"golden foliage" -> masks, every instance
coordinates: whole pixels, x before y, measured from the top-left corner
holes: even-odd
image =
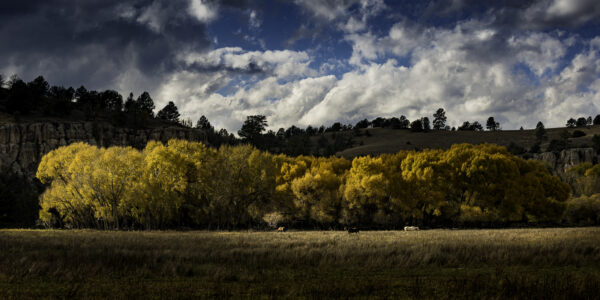
[[[80,143],[57,149],[43,157],[36,176],[50,186],[41,198],[40,219],[48,223],[66,223],[76,227],[112,227],[133,226],[147,228],[161,228],[173,226],[199,226],[212,228],[237,227],[263,223],[276,211],[277,223],[292,222],[322,226],[341,224],[372,224],[380,226],[401,226],[406,223],[443,224],[483,222],[490,223],[496,222],[551,221],[562,217],[570,191],[569,186],[550,174],[541,163],[523,160],[508,153],[504,147],[493,145],[455,145],[448,150],[430,150],[361,157],[349,161],[343,158],[272,155],[249,146],[224,146],[217,150],[209,148],[200,143],[172,139],[165,145],[152,141],[141,151],[128,147],[99,148]],[[579,173],[595,177],[595,167],[588,166]]]

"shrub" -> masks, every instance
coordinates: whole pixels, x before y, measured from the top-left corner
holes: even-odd
[[[586,135],[585,132],[584,132],[580,130],[576,130],[572,133],[572,137],[576,138],[585,136]]]
[[[540,153],[541,151],[541,146],[540,148],[541,143],[539,142],[537,142],[533,145],[532,146],[529,151],[531,153]]]
[[[600,135],[595,134],[592,138],[592,146],[596,152],[596,153],[600,153]]]
[[[554,139],[553,141],[552,139],[546,151],[549,152],[559,152],[566,149],[567,143],[563,140],[558,140]]]
[[[518,155],[523,154],[527,152],[527,150],[523,147],[514,143],[515,142],[511,142],[507,148],[508,151],[513,154]]]
[[[577,198],[573,198],[567,201],[567,209],[565,213],[565,221],[570,224],[577,225],[596,225],[600,224],[600,194],[594,194],[590,196],[582,196]]]

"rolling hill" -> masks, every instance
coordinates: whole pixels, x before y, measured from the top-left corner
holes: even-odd
[[[433,130],[429,132],[412,132],[408,130],[401,130],[385,128],[370,128],[361,130],[361,134],[353,138],[353,146],[337,153],[348,158],[365,155],[375,155],[385,153],[393,153],[402,150],[445,149],[450,148],[453,144],[466,143],[476,144],[491,143],[509,147],[511,143],[529,150],[536,142],[535,130],[470,131],[439,131]],[[547,128],[547,138],[541,143],[541,150],[546,151],[551,140],[556,139],[561,139],[561,133],[567,130],[570,136],[569,141],[569,148],[584,148],[592,146],[592,138],[594,134],[600,134],[600,125],[590,126],[591,127],[573,128]],[[587,135],[575,138],[571,136],[575,130],[582,131]]]

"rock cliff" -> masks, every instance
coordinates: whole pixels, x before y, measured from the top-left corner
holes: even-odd
[[[147,129],[133,129],[116,127],[108,123],[98,122],[34,122],[32,123],[0,123],[0,171],[11,171],[33,176],[43,155],[56,148],[80,141],[103,147],[114,146],[131,146],[142,149],[149,140],[156,140],[164,142],[174,138],[206,142],[207,138],[206,134],[201,130],[179,127],[166,127]]]
[[[547,164],[553,170],[555,174],[561,174],[565,172],[570,168],[578,164],[582,163],[587,162],[595,164],[598,163],[599,157],[595,152],[593,148],[573,148],[564,150],[559,153],[550,152],[546,152],[533,155],[533,159],[539,160]]]

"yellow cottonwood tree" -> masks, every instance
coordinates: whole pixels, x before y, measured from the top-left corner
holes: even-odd
[[[37,177],[43,182],[52,184],[41,197],[40,219],[47,222],[53,217],[51,212],[54,212],[65,218],[64,222],[77,227],[87,227],[91,226],[119,228],[121,216],[132,197],[135,183],[139,181],[141,156],[139,152],[129,147],[112,147],[107,150],[79,143],[53,151],[44,157],[38,169]]]
[[[304,156],[299,156],[294,158],[283,155],[278,155],[274,157],[274,165],[277,171],[275,182],[276,185],[274,198],[272,204],[273,208],[271,209],[283,212],[287,219],[288,220],[296,215],[295,196],[292,189],[292,182],[296,179],[303,177],[308,171],[312,162],[311,158]]]
[[[131,203],[136,197],[136,193],[135,189],[136,185],[141,179],[140,167],[142,160],[142,156],[140,152],[130,147],[113,147],[106,149],[101,149],[97,152],[94,151],[80,160],[74,160],[74,167],[78,167],[77,162],[85,163],[87,161],[94,161],[87,178],[89,187],[91,191],[91,201],[95,208],[95,215],[97,219],[101,219],[118,229],[120,226],[120,220],[121,216],[126,215]],[[95,158],[90,155],[96,155]]]
[[[97,148],[83,143],[75,143],[68,146],[59,148],[45,155],[42,159],[37,171],[36,176],[42,183],[50,183],[50,187],[40,196],[40,220],[47,223],[51,223],[55,221],[77,227],[87,227],[93,225],[95,218],[94,205],[91,201],[91,191],[87,185],[90,169],[93,165],[93,160],[97,154]]]
[[[237,147],[223,146],[219,149],[216,160],[216,166],[213,170],[211,189],[211,210],[217,227],[247,225],[251,222],[262,220],[262,214],[256,209],[265,205],[266,199],[270,199],[274,193],[277,174],[270,154],[262,152],[251,146],[246,145]]]
[[[548,218],[560,218],[559,212],[564,210],[564,202],[568,198],[569,188],[556,177],[551,175],[538,161],[526,161],[510,154],[504,147],[486,144],[476,146],[467,144],[453,145],[450,150],[444,152],[444,159],[450,171],[448,176],[451,187],[448,191],[449,195],[459,204],[460,209],[457,220],[468,222],[492,222],[531,221],[548,220]]]
[[[132,206],[132,214],[139,223],[151,228],[158,228],[181,223],[183,218],[189,218],[199,223],[206,219],[208,188],[212,181],[211,177],[212,159],[216,155],[216,151],[209,149],[201,143],[178,140],[170,140],[166,146],[156,142],[150,142],[143,152],[143,161],[140,165],[142,170],[143,178],[138,185],[138,196]]]
[[[448,204],[446,197],[448,187],[449,171],[448,165],[443,161],[442,156],[443,152],[440,150],[425,150],[421,152],[412,152],[407,154],[401,165],[402,173],[402,177],[408,186],[405,201],[401,203],[406,209],[408,213],[405,215],[405,219],[415,222],[417,220],[423,220],[428,223],[433,219],[442,215]]]
[[[514,196],[519,198],[524,207],[528,220],[535,222],[545,222],[560,219],[566,207],[566,202],[570,193],[570,189],[569,185],[563,182],[557,177],[550,174],[542,162],[536,161],[529,161],[520,160],[519,165],[521,176],[518,187],[513,190]]]
[[[377,213],[380,217],[376,221],[376,223],[385,223],[384,218],[385,214],[389,209],[390,192],[389,187],[390,183],[386,171],[387,168],[382,158],[374,158],[367,156],[355,158],[352,162],[352,167],[348,174],[344,189],[345,208],[346,208],[344,216],[348,223],[365,222],[372,221],[368,219]]]
[[[306,221],[312,220],[320,224],[331,224],[337,221],[341,208],[342,194],[340,188],[344,179],[344,175],[351,164],[346,159],[330,157],[332,158],[314,158],[311,164],[311,168],[304,176],[294,179],[291,183],[291,189],[295,198],[294,202],[297,210],[296,214],[301,220]]]

